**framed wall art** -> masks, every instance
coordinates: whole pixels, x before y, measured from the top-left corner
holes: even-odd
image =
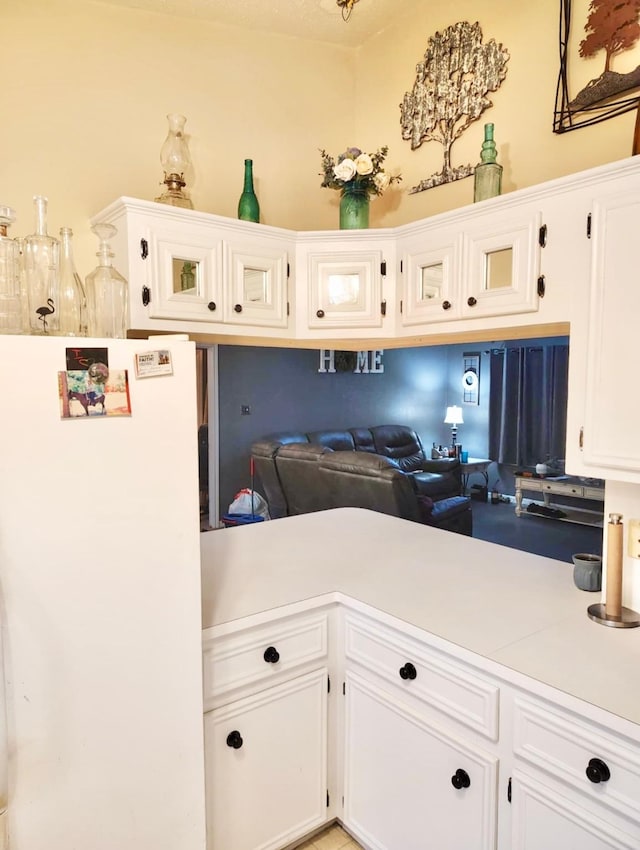
[[[556,94],[553,131],[558,134],[598,123],[637,108],[640,102],[640,0],[560,0],[560,25],[559,34],[560,66]]]

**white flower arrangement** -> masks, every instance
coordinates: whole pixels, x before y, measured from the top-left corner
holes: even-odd
[[[388,146],[384,146],[372,154],[362,152],[359,148],[349,147],[335,159],[323,149],[321,151],[323,180],[320,186],[340,190],[344,195],[345,188],[351,188],[365,192],[369,195],[382,195],[391,183],[398,182],[402,179],[400,175],[391,175],[383,169],[383,164],[388,152]]]

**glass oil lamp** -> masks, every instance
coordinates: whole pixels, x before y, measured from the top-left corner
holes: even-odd
[[[160,158],[164,173],[165,192],[154,200],[158,202],[180,207],[192,209],[194,204],[183,191],[186,184],[184,179],[184,175],[191,163],[188,146],[184,134],[185,116],[171,113],[167,115],[169,126],[168,134],[161,148]]]

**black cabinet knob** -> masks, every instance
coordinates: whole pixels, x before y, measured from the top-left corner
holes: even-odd
[[[226,740],[227,746],[234,749],[240,749],[243,745],[243,740],[239,731],[235,730],[230,732]]]
[[[471,296],[467,299],[467,305],[471,307],[476,305],[477,304],[477,300],[475,297]]]
[[[399,674],[402,679],[407,680],[412,680],[416,679],[417,673],[415,666],[411,663],[407,661],[399,670]]]
[[[279,653],[275,647],[269,646],[265,651],[263,657],[265,662],[270,663],[276,663],[279,661],[280,657]]]
[[[455,773],[451,778],[451,782],[454,788],[458,789],[468,788],[470,785],[470,778],[467,772],[463,769],[457,769]]]
[[[216,303],[212,301],[208,303],[207,306],[210,311],[215,311],[216,309]]]
[[[442,303],[442,307],[444,310],[448,310],[451,309],[452,306],[450,301],[446,300]]]
[[[242,305],[241,304],[238,304],[234,305],[234,311],[237,313],[241,313],[243,309]]]
[[[324,318],[325,314],[325,311],[321,309],[318,309],[316,313],[316,316],[319,318]]]
[[[605,782],[609,780],[610,776],[610,771],[606,763],[600,759],[596,758],[591,758],[586,769],[586,775],[590,782],[595,783]]]

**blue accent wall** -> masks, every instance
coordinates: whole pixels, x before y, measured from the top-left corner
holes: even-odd
[[[220,511],[225,514],[236,492],[250,484],[250,447],[253,441],[278,431],[308,431],[388,424],[406,424],[416,429],[428,453],[433,442],[449,445],[452,427],[443,423],[447,406],[454,404],[462,406],[464,422],[458,429],[458,440],[471,456],[487,457],[488,446],[489,352],[493,348],[520,344],[511,341],[384,350],[382,358],[383,374],[319,373],[320,352],[316,350],[232,346],[219,346],[219,399]],[[476,405],[462,404],[463,353],[478,353],[480,357],[480,403]],[[528,340],[526,344],[553,344],[560,340]],[[250,406],[250,415],[241,415],[242,405]],[[490,485],[498,478],[496,470],[490,478]]]

